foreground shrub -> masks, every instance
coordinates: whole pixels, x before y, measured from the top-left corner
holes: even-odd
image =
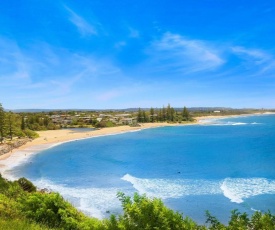
[[[5,218],[9,218],[13,219],[18,218],[21,214],[18,208],[18,203],[13,199],[11,199],[3,194],[0,194],[0,219]]]
[[[203,229],[198,226],[195,222],[188,218],[183,218],[181,214],[170,209],[166,207],[160,199],[155,198],[151,199],[145,196],[146,195],[141,196],[136,193],[132,199],[122,193],[118,193],[118,197],[122,203],[124,214],[118,217],[118,221],[113,215],[110,219],[110,229],[127,229],[136,230],[140,229],[149,230],[153,229],[160,230],[184,230]]]
[[[32,223],[26,220],[18,219],[0,219],[0,230],[51,230],[47,227],[38,225],[39,224]]]
[[[275,228],[275,216],[270,213],[271,212],[263,213],[256,211],[249,219],[249,216],[245,213],[241,213],[236,210],[231,211],[231,216],[227,227],[224,224],[220,223],[218,219],[212,216],[211,216],[209,212],[206,212],[207,221],[205,221],[209,224],[208,229],[213,230],[274,230]]]
[[[71,204],[66,201],[57,193],[44,194],[36,192],[24,197],[20,201],[21,209],[26,217],[39,223],[43,223],[50,227],[57,227],[67,229],[93,229],[100,226],[100,221],[90,218],[86,217],[85,215],[78,211]]]
[[[27,129],[23,130],[23,131],[27,137],[31,138],[35,138],[39,137],[38,133],[35,132],[35,131],[28,129]]]
[[[34,186],[32,182],[31,182],[25,178],[23,178],[25,177],[21,178],[17,181],[21,188],[25,191],[30,192],[34,192],[36,191],[36,187]]]

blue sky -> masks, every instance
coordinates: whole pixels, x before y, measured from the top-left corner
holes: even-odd
[[[51,1],[41,0],[1,1],[0,14],[0,102],[5,108],[12,109],[32,108],[65,109],[69,108],[88,109],[126,108],[135,107],[161,107],[170,103],[173,107],[220,106],[239,108],[275,108],[275,2],[271,0],[261,1],[229,0],[168,0],[111,1],[103,0],[62,0]]]

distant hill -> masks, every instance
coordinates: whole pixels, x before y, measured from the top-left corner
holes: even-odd
[[[127,108],[123,109],[24,109],[6,110],[7,111],[11,111],[17,113],[36,113],[45,112],[64,111],[62,112],[69,111],[93,111],[104,112],[109,111],[128,112],[134,112],[138,111],[139,108]],[[188,110],[192,112],[199,111],[214,111],[216,110],[227,111],[235,110],[240,111],[255,110],[259,110],[261,109],[250,108],[236,109],[228,107],[189,107]],[[178,111],[183,109],[183,107],[176,107],[178,108],[173,108]],[[150,110],[150,108],[141,108],[139,109],[146,110]],[[156,108],[159,109],[161,108]]]

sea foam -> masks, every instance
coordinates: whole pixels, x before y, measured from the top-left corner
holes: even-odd
[[[168,179],[143,179],[139,178],[126,174],[120,179],[130,182],[137,191],[142,194],[145,193],[150,196],[154,197],[158,197],[163,199],[172,198],[177,198],[190,195],[207,195],[222,194],[226,197],[230,199],[231,202],[242,203],[246,199],[255,196],[265,194],[275,194],[275,180],[270,180],[263,178],[249,178],[245,179],[241,178],[227,178],[223,180],[203,180],[181,179],[172,180]]]
[[[265,194],[275,194],[275,181],[273,180],[268,180],[264,178],[245,178],[247,179],[240,178],[236,178],[234,179],[230,178],[226,178],[222,183],[221,187],[220,187],[223,192],[224,196],[230,199],[232,202],[241,203],[247,198],[254,196]]]
[[[116,196],[118,191],[121,189],[113,187],[107,188],[96,188],[88,187],[90,188],[80,187],[69,187],[65,184],[57,184],[45,179],[35,180],[34,183],[35,185],[42,189],[43,188],[49,189],[51,191],[55,191],[60,193],[63,197],[74,205],[78,209],[82,211],[88,215],[101,219],[106,216],[106,211],[119,209],[117,208],[121,206],[120,202]]]
[[[208,121],[199,123],[202,125],[207,126],[236,126],[253,125],[259,125],[262,123],[253,122],[249,123],[243,122],[230,122],[232,121],[225,122],[218,120],[210,120]]]
[[[120,179],[130,182],[137,191],[142,194],[146,193],[149,197],[156,197],[164,199],[171,198],[177,198],[189,195],[199,195],[212,194],[216,194],[220,193],[219,186],[219,181],[203,180],[179,179],[171,180],[173,179],[145,179],[139,178],[126,174]]]

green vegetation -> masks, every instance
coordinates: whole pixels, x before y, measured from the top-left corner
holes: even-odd
[[[134,110],[125,112],[123,111],[85,111],[87,112],[79,111],[56,111],[46,112],[20,113],[6,112],[0,103],[0,138],[1,144],[5,138],[11,140],[15,137],[24,137],[35,138],[38,136],[34,131],[51,130],[66,128],[74,128],[78,127],[82,128],[86,127],[89,128],[96,127],[94,128],[112,127],[120,125],[129,125],[136,126],[138,122],[144,123],[145,122],[176,122],[193,121],[193,118],[185,106],[182,110],[176,110],[168,104],[168,106],[160,109],[156,109],[144,110],[139,109],[138,111]]]
[[[232,212],[231,217],[227,225],[222,224],[208,212],[206,212],[206,225],[199,225],[189,218],[183,216],[179,213],[167,208],[160,199],[150,198],[136,194],[131,198],[122,193],[118,193],[118,198],[121,202],[123,210],[122,214],[117,216],[111,215],[109,219],[100,220],[86,216],[75,208],[61,197],[58,193],[38,191],[32,183],[23,177],[17,181],[11,182],[4,179],[0,176],[0,229],[19,230],[23,229],[34,230],[55,230],[59,229],[78,230],[87,230],[91,229],[100,230],[195,230],[275,230],[275,216],[269,212],[265,213],[256,212],[250,217],[245,213],[240,213],[235,210]]]
[[[113,122],[106,120],[102,120],[102,121],[95,123],[94,127],[95,126],[97,128],[112,127],[116,126]]]
[[[11,141],[12,141],[14,137],[20,137],[18,138],[25,137],[34,138],[38,137],[38,134],[31,129],[32,128],[27,125],[26,126],[26,121],[24,121],[24,116],[10,112],[5,112],[0,102],[0,140],[2,144],[5,138]]]
[[[44,193],[36,190],[35,186],[29,181],[24,178],[14,182],[7,181],[0,176],[0,219],[2,223],[1,226],[8,226],[3,229],[79,229],[103,229],[103,222],[93,218],[88,217],[74,208],[71,204],[66,201],[57,193]]]
[[[22,121],[21,123],[25,128],[26,129],[37,131],[46,130],[51,130],[60,129],[60,125],[58,125],[54,124],[47,114],[43,113],[22,113],[20,114],[22,117]]]
[[[177,122],[181,123],[183,121],[194,121],[194,120],[186,107],[184,107],[182,111],[177,110],[172,107],[171,107],[169,103],[168,106],[161,109],[155,109],[151,108],[150,111],[146,111],[139,108],[137,115],[137,122],[145,123],[146,122]]]

